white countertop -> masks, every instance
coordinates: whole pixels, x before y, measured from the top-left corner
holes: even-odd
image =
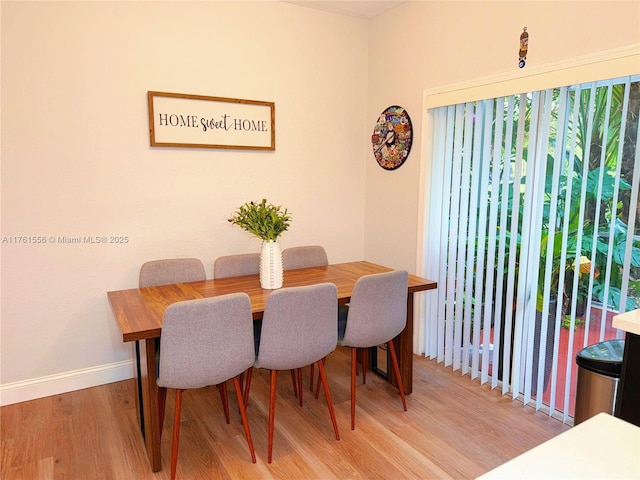
[[[591,479],[595,480],[614,479],[625,480],[640,479],[640,427],[604,413],[600,413],[493,470],[479,477],[478,480],[500,479],[519,480],[530,479],[543,480],[560,479],[564,480],[575,479]]]
[[[640,336],[640,309],[630,311],[614,316],[612,322],[612,326],[627,332],[633,333]]]

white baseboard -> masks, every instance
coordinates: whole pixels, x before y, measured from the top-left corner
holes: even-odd
[[[133,359],[109,364],[66,372],[58,374],[0,385],[0,406],[8,405],[59,394],[114,382],[128,379],[135,376],[135,364]]]

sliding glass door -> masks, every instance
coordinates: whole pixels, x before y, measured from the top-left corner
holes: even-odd
[[[621,335],[610,326],[612,314],[640,307],[640,239],[638,119],[640,112],[640,78],[629,78],[558,88],[437,108],[427,112],[434,127],[429,222],[425,232],[428,277],[438,279],[438,294],[429,300],[424,354],[511,395],[564,414],[565,419],[572,414],[575,383],[574,357],[580,347]]]

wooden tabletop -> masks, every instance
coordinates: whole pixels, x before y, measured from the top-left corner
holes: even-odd
[[[261,289],[258,275],[241,276],[186,283],[107,292],[108,298],[123,335],[124,342],[160,337],[164,311],[171,304],[181,301],[218,296],[231,293],[244,292],[250,296],[254,319],[261,318],[264,311],[267,299],[272,290]],[[348,303],[356,280],[364,275],[386,272],[393,269],[363,261],[284,271],[283,288],[309,285],[328,282],[337,285],[339,303]],[[436,282],[409,274],[409,286],[408,293],[436,289]]]

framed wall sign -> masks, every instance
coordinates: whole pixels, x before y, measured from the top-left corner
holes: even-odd
[[[386,170],[394,170],[400,167],[406,160],[411,150],[413,133],[411,120],[408,114],[404,108],[399,106],[390,106],[381,113],[375,125],[371,140],[372,142],[373,153],[379,165]]]
[[[271,102],[153,91],[148,91],[148,106],[150,141],[150,146],[173,147],[266,150],[275,150],[275,104]]]

